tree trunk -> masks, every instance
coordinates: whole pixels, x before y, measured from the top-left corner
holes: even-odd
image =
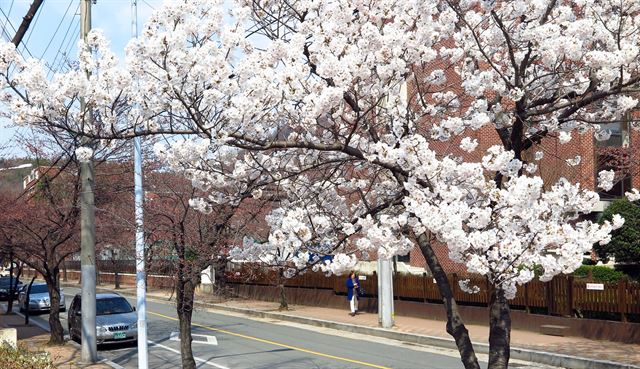
[[[60,311],[60,303],[59,272],[59,268],[55,266],[49,273],[44,276],[49,291],[50,309],[49,317],[50,335],[49,345],[60,345],[64,344],[64,331],[59,317]]]
[[[218,260],[214,262],[215,284],[216,292],[219,296],[223,297],[227,297],[226,282],[226,274],[227,260],[225,257],[224,259]]]
[[[17,273],[16,274],[13,278],[12,283],[10,287],[9,296],[7,303],[7,309],[6,313],[8,314],[12,313],[14,298],[13,300],[13,296],[17,296],[17,283],[22,273],[23,267],[22,265],[19,265],[17,269]],[[13,269],[13,257],[10,262],[11,262],[11,269]],[[10,272],[13,273],[13,271]]]
[[[280,299],[280,303],[279,310],[288,310],[288,305],[286,297],[285,287],[283,282],[282,282],[278,284],[278,286]]]
[[[424,233],[417,238],[420,249],[436,281],[443,300],[447,315],[447,321],[446,330],[454,339],[459,350],[462,362],[466,369],[480,369],[476,355],[467,330],[460,315],[457,304],[453,296],[453,293],[445,272],[439,262],[436,255],[431,246],[428,234]]]
[[[489,343],[490,347],[489,360],[489,369],[507,369],[510,357],[510,339],[511,321],[509,304],[502,289],[498,288],[494,288],[491,292],[490,305],[490,330]]]
[[[284,310],[288,310],[288,305],[286,296],[286,292],[284,282],[285,278],[284,277],[284,271],[281,267],[278,272],[278,281],[277,286],[279,291],[280,303],[279,309],[280,311]]]
[[[177,302],[177,312],[179,320],[179,328],[182,368],[187,369],[195,369],[196,365],[193,354],[192,347],[192,343],[191,324],[194,300],[195,284],[189,272],[190,267],[184,265],[182,260],[178,267],[178,280],[176,284]]]

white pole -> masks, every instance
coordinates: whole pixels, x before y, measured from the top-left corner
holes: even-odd
[[[93,187],[94,181],[92,161],[80,162],[81,192],[81,286],[81,299],[82,309],[81,324],[82,328],[81,339],[81,361],[86,364],[95,363],[97,359],[96,304],[96,276],[95,253],[95,211]],[[81,12],[81,39],[85,41],[88,33],[91,28],[91,0],[81,0],[80,8]],[[84,98],[80,98],[81,111],[86,114],[87,125],[90,125],[92,117],[90,112],[86,113],[87,108]],[[92,71],[86,71],[87,75]]]
[[[387,259],[379,259],[379,283],[380,287],[379,294],[379,304],[378,302],[380,325],[383,328],[390,328],[394,325],[393,316],[393,297],[391,265],[391,261]]]
[[[141,137],[134,137],[134,172],[135,214],[136,232],[135,236],[136,242],[136,277],[138,329],[138,369],[148,369],[148,350],[147,335],[146,302],[145,261],[144,229],[143,224],[143,185],[141,143]],[[131,28],[132,38],[137,38],[138,34],[137,21],[137,0],[131,0],[131,15],[132,19]]]
[[[378,257],[377,264],[377,285],[378,289],[377,298],[378,320],[379,326],[382,326],[382,302],[384,298],[383,295],[382,280],[383,282],[382,275],[382,260]]]

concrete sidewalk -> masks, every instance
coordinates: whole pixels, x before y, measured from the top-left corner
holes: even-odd
[[[418,343],[455,348],[445,329],[445,322],[434,320],[400,316],[395,316],[395,326],[387,331],[378,327],[378,315],[365,313],[352,317],[348,315],[348,305],[345,298],[345,310],[329,308],[295,305],[290,305],[289,311],[278,311],[278,303],[252,300],[233,299],[224,301],[209,294],[198,293],[196,300],[200,307],[216,308],[258,316],[267,317],[379,336]],[[564,337],[550,336],[528,331],[512,330],[511,335],[512,357],[524,360],[543,362],[549,365],[564,366],[576,368],[640,368],[640,345],[606,341],[599,341],[576,337]],[[488,326],[466,325],[478,352],[483,352],[488,346]],[[168,301],[174,298],[169,290],[150,290],[147,297]],[[135,287],[124,287],[117,292],[128,295],[135,295]]]

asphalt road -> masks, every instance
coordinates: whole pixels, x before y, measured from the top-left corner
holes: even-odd
[[[394,341],[320,328],[300,326],[294,324],[262,319],[250,319],[237,315],[221,314],[199,309],[193,315],[193,349],[199,368],[237,369],[289,368],[293,369],[326,368],[345,369],[358,368],[455,369],[463,367],[458,357],[440,354],[448,350],[409,345]],[[178,332],[177,317],[174,304],[148,301],[149,368],[174,369],[180,367],[179,342],[176,338],[171,338],[173,332]],[[112,345],[99,348],[99,355],[125,368],[137,369],[137,345]],[[64,287],[68,305],[75,294],[80,292],[79,288]],[[46,325],[48,314],[31,316],[34,321]],[[63,327],[67,328],[66,313],[61,313]]]

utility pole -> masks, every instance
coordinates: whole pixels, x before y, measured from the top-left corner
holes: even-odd
[[[392,259],[387,259],[379,258],[377,266],[378,270],[378,309],[379,325],[383,328],[393,328],[395,315],[394,310],[393,271],[397,269],[392,267]],[[399,104],[404,107],[408,107],[407,90],[407,84],[405,80],[401,85],[398,92],[399,92],[400,99]],[[388,98],[383,100],[383,106],[386,106],[388,102]],[[395,267],[395,256],[393,264]]]
[[[391,328],[394,324],[393,290],[393,277],[391,260],[379,258],[378,261],[378,309],[379,325],[383,328]]]
[[[13,37],[12,42],[17,48],[27,31],[30,25],[38,10],[42,4],[44,0],[34,0],[29,9],[27,13],[24,17],[17,31],[15,36]]]
[[[134,183],[135,205],[135,217],[136,231],[135,235],[136,245],[136,281],[138,326],[138,369],[148,369],[148,352],[147,333],[146,310],[146,291],[145,268],[145,251],[144,238],[143,215],[143,185],[142,164],[141,141],[141,137],[134,137]],[[131,30],[132,38],[138,38],[137,15],[137,0],[131,0],[131,18],[132,16]]]
[[[96,319],[96,276],[95,253],[95,211],[93,187],[94,183],[94,177],[92,161],[88,160],[81,160],[80,165],[81,193],[80,199],[81,205],[81,281],[82,295],[81,300],[82,308],[81,359],[83,363],[89,364],[97,362]],[[88,33],[91,28],[91,0],[80,0],[81,20],[81,39],[86,42]],[[81,112],[84,117],[83,128],[92,123],[91,111],[87,107],[84,98],[80,98]],[[92,71],[86,70],[87,76]]]

